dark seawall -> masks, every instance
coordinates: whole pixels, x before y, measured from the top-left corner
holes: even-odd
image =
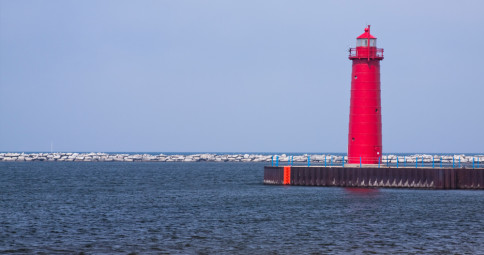
[[[403,168],[375,167],[328,167],[284,166],[275,167],[267,166],[264,169],[264,184],[281,185],[310,186],[324,186],[374,188],[404,188],[427,189],[484,189],[484,169],[454,168],[415,168],[407,167]]]

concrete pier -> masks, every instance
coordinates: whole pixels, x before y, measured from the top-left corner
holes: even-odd
[[[266,166],[264,169],[264,184],[280,185],[311,186],[375,188],[402,188],[425,189],[484,189],[484,168],[433,168],[425,167],[421,168],[409,167],[402,167],[398,168],[390,167],[377,167],[373,166],[357,167],[353,166],[345,167],[326,167],[284,166],[276,167]]]

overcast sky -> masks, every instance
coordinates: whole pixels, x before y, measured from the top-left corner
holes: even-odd
[[[351,75],[351,62],[348,58],[348,48],[355,46],[355,39],[369,23],[372,34],[378,38],[378,46],[385,49],[385,58],[381,63],[383,131],[383,152],[484,153],[484,147],[484,1],[178,1],[65,1],[17,1],[0,0],[0,151],[50,151],[51,141],[55,151],[241,152],[346,152],[347,144]]]

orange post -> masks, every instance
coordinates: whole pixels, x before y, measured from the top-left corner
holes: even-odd
[[[284,166],[284,173],[283,184],[285,185],[290,184],[291,178],[291,166]]]

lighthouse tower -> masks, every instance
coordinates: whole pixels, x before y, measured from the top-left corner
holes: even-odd
[[[352,60],[351,91],[348,143],[348,163],[376,164],[379,162],[382,152],[382,132],[380,82],[380,61],[383,60],[383,49],[376,48],[376,38],[370,34],[370,25],[364,29],[364,33],[357,37],[356,48],[350,48],[349,53],[349,59]]]

